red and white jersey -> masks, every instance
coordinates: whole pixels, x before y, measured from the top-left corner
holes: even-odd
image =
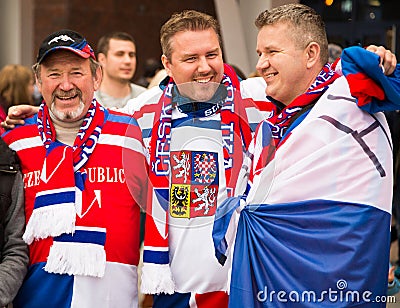
[[[178,108],[174,108],[172,114],[170,152],[170,181],[168,210],[169,262],[175,285],[175,291],[182,293],[205,293],[215,291],[227,291],[230,272],[229,259],[226,266],[222,267],[215,258],[212,237],[212,230],[215,212],[217,208],[228,196],[225,173],[223,144],[230,141],[224,139],[221,127],[221,112],[214,112],[208,116],[201,116],[197,114],[183,113]],[[158,86],[153,88],[129,102],[123,111],[133,113],[138,122],[143,134],[144,145],[149,149],[156,110],[159,106],[159,100],[163,92]],[[261,121],[265,118],[267,113],[262,113],[251,100],[243,100],[247,120],[253,131]],[[182,206],[184,198],[190,199],[190,208]],[[153,219],[156,225],[158,219]]]
[[[30,307],[56,306],[61,307],[132,307],[137,305],[137,267],[139,260],[139,243],[140,209],[138,204],[144,204],[147,185],[147,164],[145,159],[141,133],[136,121],[130,116],[111,111],[107,115],[107,119],[95,148],[88,161],[80,171],[86,173],[85,190],[93,191],[93,200],[83,200],[82,208],[77,210],[77,221],[84,221],[86,225],[100,225],[105,227],[106,231],[105,249],[106,253],[106,267],[105,274],[102,278],[53,274],[49,274],[43,270],[53,239],[49,238],[34,241],[30,246],[30,268],[26,279],[16,299],[19,305]],[[25,125],[8,132],[3,138],[20,157],[24,182],[26,205],[26,218],[28,222],[33,210],[35,197],[37,192],[46,151],[38,132],[35,116],[26,121]]]

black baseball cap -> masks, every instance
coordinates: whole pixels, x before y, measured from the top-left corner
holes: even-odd
[[[71,51],[80,56],[86,59],[92,57],[95,61],[96,58],[92,48],[90,46],[84,37],[80,34],[71,30],[65,29],[53,33],[48,36],[42,43],[39,49],[37,59],[37,63],[41,63],[48,54],[54,51],[59,49],[63,49]]]

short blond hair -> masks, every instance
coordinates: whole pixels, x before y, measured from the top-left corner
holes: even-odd
[[[160,34],[160,41],[163,53],[170,61],[173,50],[172,51],[171,41],[172,37],[179,32],[188,31],[198,31],[202,30],[213,29],[217,35],[221,49],[222,45],[220,30],[220,26],[217,20],[213,17],[207,14],[193,10],[185,10],[181,12],[173,14],[167,22],[161,27]]]

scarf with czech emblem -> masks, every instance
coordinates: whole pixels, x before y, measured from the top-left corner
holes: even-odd
[[[175,291],[173,279],[169,266],[168,231],[168,225],[170,177],[170,152],[172,112],[174,106],[172,99],[174,92],[175,83],[170,79],[158,103],[158,110],[155,115],[150,144],[150,174],[148,203],[143,257],[142,282],[141,288],[143,293],[150,294],[164,293],[171,294]],[[221,131],[223,137],[231,137],[233,150],[227,143],[223,147],[226,185],[229,196],[233,195],[237,175],[241,167],[243,159],[243,151],[247,149],[252,137],[245,110],[240,103],[241,98],[237,90],[241,86],[233,69],[225,64],[223,77],[221,84],[227,89],[227,95],[219,109],[221,120]]]
[[[82,203],[91,192],[85,191],[85,182],[86,174],[79,171],[86,164],[97,143],[108,112],[93,99],[72,147],[64,144],[56,140],[56,132],[50,117],[47,105],[42,102],[37,117],[37,122],[39,133],[46,151],[42,169],[38,191],[35,198],[33,212],[27,224],[23,238],[26,243],[31,244],[33,241],[52,237],[53,241],[44,270],[51,273],[100,277],[104,275],[106,260],[104,247],[106,232],[101,226],[92,226],[84,225],[83,221],[76,218],[77,208],[82,207]]]

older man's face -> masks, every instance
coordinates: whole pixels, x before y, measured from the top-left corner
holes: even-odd
[[[40,74],[38,82],[38,87],[46,103],[49,108],[59,120],[67,122],[72,122],[84,117],[93,99],[94,91],[98,89],[101,79],[101,73],[99,69],[95,76],[93,76],[90,69],[90,60],[81,57],[69,51],[60,50],[53,52],[45,58],[41,65]]]

